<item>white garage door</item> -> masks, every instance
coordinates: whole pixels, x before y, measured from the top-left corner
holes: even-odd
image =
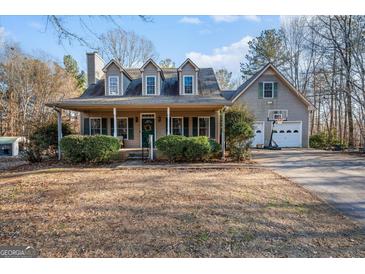
[[[301,147],[302,145],[302,122],[294,122],[286,121],[281,124],[275,124],[274,127],[273,135],[273,139],[278,146],[281,147]]]
[[[264,122],[255,122],[254,125],[254,131],[255,135],[252,141],[251,145],[252,147],[256,147],[256,145],[263,145],[264,143]]]

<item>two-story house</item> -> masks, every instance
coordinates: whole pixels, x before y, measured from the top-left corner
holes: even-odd
[[[254,145],[261,144],[268,145],[271,133],[272,123],[268,118],[280,115],[285,121],[281,124],[274,125],[274,140],[282,147],[304,147],[308,146],[309,111],[312,104],[292,86],[273,65],[268,64],[255,74],[236,90],[232,91],[221,91],[212,68],[200,68],[190,59],[185,60],[178,68],[160,68],[153,59],[149,59],[139,68],[123,68],[116,60],[112,60],[106,64],[96,52],[87,54],[87,65],[88,87],[80,97],[46,104],[56,108],[77,111],[81,113],[81,134],[93,135],[98,134],[112,135],[123,139],[126,148],[138,148],[147,145],[148,135],[153,135],[154,141],[168,134],[191,136],[207,136],[221,143],[222,133],[220,114],[224,108],[243,103],[249,107],[256,116]]]

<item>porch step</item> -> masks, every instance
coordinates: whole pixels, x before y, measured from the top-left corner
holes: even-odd
[[[140,151],[135,151],[137,152],[133,152],[129,153],[127,159],[136,160],[142,160],[142,152]],[[145,159],[147,157],[149,157],[146,155],[146,151],[144,154]]]
[[[143,160],[142,155],[138,156],[128,156],[127,160],[142,160],[142,158]]]

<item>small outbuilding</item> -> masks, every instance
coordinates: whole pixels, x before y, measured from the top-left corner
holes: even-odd
[[[25,139],[22,137],[0,137],[0,156],[18,156],[19,152],[19,143],[23,141]]]

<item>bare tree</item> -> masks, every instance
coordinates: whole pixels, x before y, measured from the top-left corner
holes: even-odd
[[[1,57],[0,70],[0,95],[2,111],[2,130],[1,134],[29,136],[34,128],[47,122],[54,116],[52,110],[46,107],[45,102],[58,100],[64,97],[69,97],[77,95],[77,84],[74,78],[70,76],[66,71],[57,64],[51,61],[46,62],[42,60],[33,58],[32,56],[26,55],[16,48],[9,45],[5,51],[6,55]]]
[[[118,28],[101,35],[99,39],[100,41],[99,50],[103,56],[109,59],[114,59],[118,60],[121,65],[128,68],[136,66],[139,66],[145,62],[148,58],[152,58],[156,56],[155,49],[153,43],[149,40],[136,34],[135,32],[127,32],[120,28]]]
[[[311,100],[315,107],[311,115],[311,133],[326,132],[330,140],[346,144],[350,147],[358,145],[364,145],[365,141],[365,65],[365,16],[312,16],[310,17],[291,17],[284,20],[281,28],[283,33],[286,50],[289,56],[289,60],[282,68],[287,77],[292,81],[297,88]]]
[[[227,69],[221,68],[215,73],[219,86],[221,90],[228,90],[233,88],[232,77],[232,72],[229,72]]]
[[[92,28],[93,23],[101,23],[96,20],[103,20],[109,24],[113,25],[118,28],[122,28],[119,20],[122,16],[70,16],[50,15],[46,17],[45,32],[49,27],[56,33],[59,43],[63,43],[66,42],[70,43],[77,42],[81,45],[91,48],[94,48],[94,41],[99,37]],[[145,22],[152,22],[152,18],[148,16],[142,16],[142,15],[138,17]],[[78,24],[68,24],[68,20],[77,18]],[[79,25],[76,28],[75,25]]]
[[[174,62],[169,58],[165,58],[167,59],[164,59],[159,62],[159,66],[162,68],[172,68],[176,67],[175,62]]]

